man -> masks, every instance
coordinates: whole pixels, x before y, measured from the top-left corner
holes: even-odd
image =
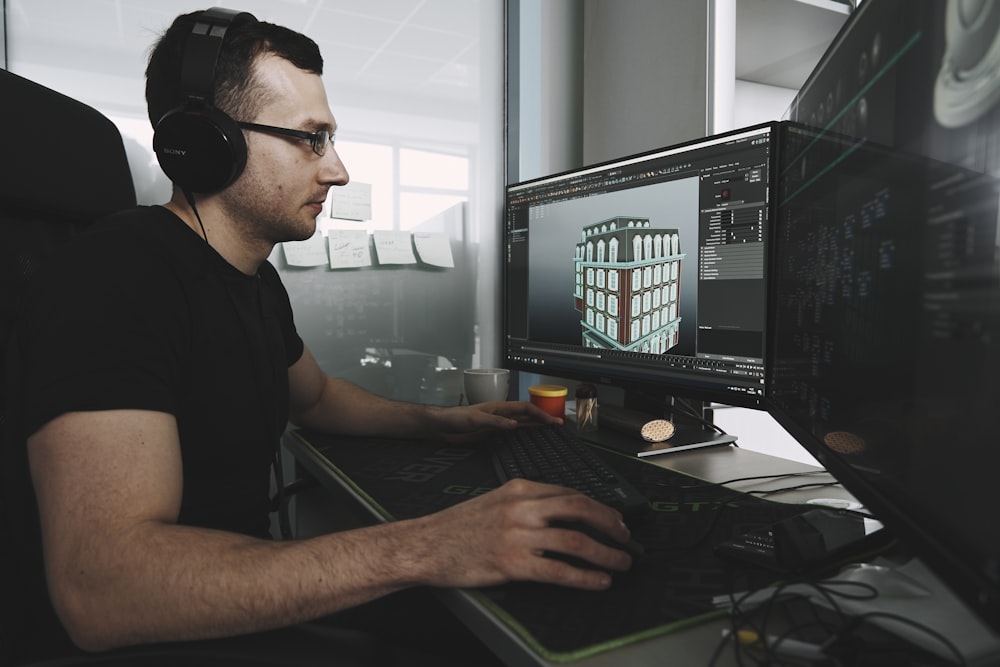
[[[543,557],[545,551],[563,552],[616,572],[630,567],[630,556],[576,532],[548,526],[553,519],[580,520],[624,543],[629,534],[618,513],[571,490],[519,481],[430,516],[302,540],[277,542],[267,539],[268,483],[275,442],[286,422],[326,433],[467,440],[524,423],[556,421],[526,402],[504,402],[449,408],[393,403],[323,374],[295,330],[287,295],[267,258],[277,242],[310,238],[330,187],[347,184],[349,177],[332,144],[336,126],[321,79],[322,61],[315,43],[297,33],[241,15],[227,29],[214,71],[213,103],[239,125],[247,162],[221,190],[203,192],[176,179],[172,199],[162,207],[139,207],[102,222],[39,280],[21,335],[25,361],[24,418],[32,478],[38,503],[47,583],[53,609],[75,646],[89,652],[127,646],[246,635],[316,619],[416,586],[473,587],[524,579],[600,591],[611,584],[610,574]],[[147,70],[147,100],[155,128],[185,103],[181,82],[183,52],[198,13],[178,17],[153,49]]]

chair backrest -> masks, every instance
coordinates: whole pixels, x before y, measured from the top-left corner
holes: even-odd
[[[0,356],[0,537],[0,655],[0,664],[7,664],[12,643],[27,615],[23,613],[25,576],[39,564],[24,562],[32,557],[20,549],[26,531],[34,530],[34,504],[28,477],[23,437],[17,426],[16,393],[10,386],[18,359],[12,352],[11,338],[24,287],[52,250],[104,215],[136,205],[135,191],[120,133],[111,121],[89,106],[9,72],[0,69],[0,160],[3,164],[0,180],[0,342],[4,354]]]

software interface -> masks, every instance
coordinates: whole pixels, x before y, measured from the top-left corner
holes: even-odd
[[[505,360],[511,367],[614,383],[631,379],[674,386],[695,396],[706,393],[752,406],[763,396],[769,211],[769,182],[773,156],[772,127],[767,125],[515,185],[507,188],[505,231]]]

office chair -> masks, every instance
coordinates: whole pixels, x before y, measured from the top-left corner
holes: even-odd
[[[14,664],[14,642],[26,630],[27,573],[38,570],[27,559],[41,558],[21,548],[37,520],[28,474],[25,445],[16,424],[18,394],[12,388],[18,362],[14,349],[14,321],[20,307],[26,283],[55,248],[68,242],[105,214],[136,205],[136,196],[120,132],[110,121],[95,109],[5,70],[0,70],[0,160],[4,164],[0,181],[0,342],[4,354],[0,355],[0,665]],[[279,659],[260,651],[260,645],[241,648],[196,643],[184,645],[33,663],[31,667],[109,667],[113,665],[145,666],[176,665],[251,666],[361,664],[347,656],[364,654],[366,638],[331,629],[322,655],[297,650],[293,645]]]
[[[0,154],[4,175],[0,180],[0,341],[3,345],[3,355],[0,359],[0,426],[4,444],[0,461],[0,565],[0,603],[3,615],[0,630],[0,663],[8,652],[25,616],[20,604],[25,600],[23,574],[27,571],[19,547],[31,520],[30,491],[23,448],[17,444],[14,404],[18,397],[11,387],[13,371],[18,361],[12,345],[13,325],[27,282],[53,249],[68,241],[102,215],[136,204],[134,188],[120,135],[114,125],[94,109],[9,72],[0,69]]]

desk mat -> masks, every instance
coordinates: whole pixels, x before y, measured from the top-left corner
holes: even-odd
[[[773,502],[727,488],[623,454],[595,447],[596,451],[650,499],[649,511],[628,520],[633,537],[646,548],[628,573],[616,573],[614,585],[607,591],[589,592],[530,582],[517,582],[470,591],[540,655],[553,662],[569,662],[645,638],[662,635],[725,614],[711,602],[717,596],[764,587],[776,582],[776,575],[759,569],[730,567],[712,553],[713,545],[802,512],[809,506]],[[418,441],[367,439],[341,439],[299,431],[293,435],[318,454],[331,470],[389,520],[410,518],[436,512],[498,486],[487,445],[470,446]]]

